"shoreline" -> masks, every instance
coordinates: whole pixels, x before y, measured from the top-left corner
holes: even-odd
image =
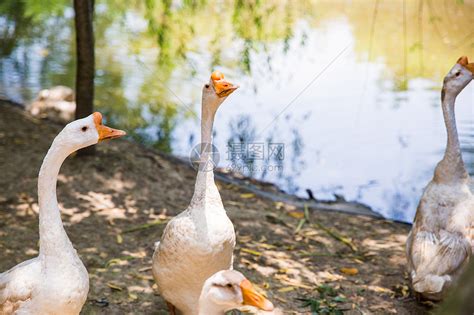
[[[225,183],[237,185],[241,188],[257,195],[261,197],[269,199],[275,202],[285,202],[299,208],[307,207],[311,210],[315,209],[323,211],[333,211],[355,215],[364,215],[394,222],[410,225],[412,224],[408,222],[387,218],[375,211],[368,205],[355,201],[348,201],[342,196],[343,200],[332,200],[306,199],[293,194],[289,194],[282,189],[275,183],[262,181],[254,178],[245,176],[239,173],[235,173],[223,172],[221,168],[215,169],[215,178]],[[127,139],[124,141],[129,141],[145,149],[161,155],[176,162],[192,168],[184,157],[182,157],[158,151],[136,142],[132,140]],[[3,106],[1,103],[5,103],[18,108],[26,112],[26,105],[8,99],[0,98],[0,105]],[[41,121],[59,126],[62,126],[62,124],[46,119],[38,119]]]

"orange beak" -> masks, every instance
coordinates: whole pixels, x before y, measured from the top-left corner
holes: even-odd
[[[106,126],[102,124],[102,114],[98,112],[94,112],[93,115],[94,122],[99,135],[99,142],[103,141],[103,140],[119,138],[120,137],[126,135],[126,132],[121,130],[111,128]]]
[[[465,66],[473,75],[474,77],[474,63],[470,63],[466,66]]]
[[[463,56],[459,58],[457,62],[458,63],[467,69],[474,75],[474,63],[469,63],[468,58],[467,56]]]
[[[237,89],[240,87],[229,82],[224,79],[224,75],[220,72],[218,71],[214,71],[211,75],[211,80],[212,82],[217,95],[222,98],[222,97],[226,97],[232,93]]]
[[[240,287],[242,292],[243,298],[243,304],[246,305],[253,306],[265,311],[272,311],[274,308],[273,304],[262,295],[255,291],[252,284],[249,280],[245,279],[240,283]]]

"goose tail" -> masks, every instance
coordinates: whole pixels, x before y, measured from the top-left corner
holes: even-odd
[[[451,277],[447,275],[442,276],[431,274],[429,274],[420,279],[414,279],[413,284],[413,289],[418,293],[428,298],[433,299],[437,299],[437,297],[441,298],[446,287],[448,287],[451,282]]]

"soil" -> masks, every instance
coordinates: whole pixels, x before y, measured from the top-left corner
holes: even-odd
[[[404,244],[410,226],[374,217],[322,210],[312,207],[305,213],[300,206],[262,197],[233,182],[217,180],[224,204],[237,232],[237,245],[235,249],[235,269],[241,271],[264,292],[286,314],[311,314],[311,304],[314,312],[357,314],[423,314],[431,311],[424,305],[418,304],[409,291],[405,263]],[[94,156],[71,156],[65,162],[60,173],[57,190],[64,224],[68,234],[89,272],[90,278],[90,292],[82,314],[167,314],[165,303],[156,291],[150,268],[154,242],[158,241],[168,220],[186,208],[193,192],[196,172],[188,165],[162,153],[150,150],[125,139],[120,139],[98,144]],[[44,155],[61,126],[48,121],[37,120],[19,108],[0,103],[0,271],[5,271],[17,264],[38,254],[38,229],[37,176]],[[351,207],[349,202],[340,206]]]

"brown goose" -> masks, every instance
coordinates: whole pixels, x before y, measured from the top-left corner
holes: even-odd
[[[458,94],[467,86],[474,76],[474,63],[468,63],[467,57],[462,56],[445,77],[441,96],[443,113],[447,131],[447,145],[443,159],[438,163],[432,180],[425,189],[419,204],[412,229],[408,237],[406,246],[408,263],[413,289],[423,297],[428,299],[439,300],[443,298],[447,290],[456,280],[469,260],[472,253],[471,244],[471,228],[474,216],[474,198],[469,188],[469,177],[462,159],[455,118],[455,101]]]

